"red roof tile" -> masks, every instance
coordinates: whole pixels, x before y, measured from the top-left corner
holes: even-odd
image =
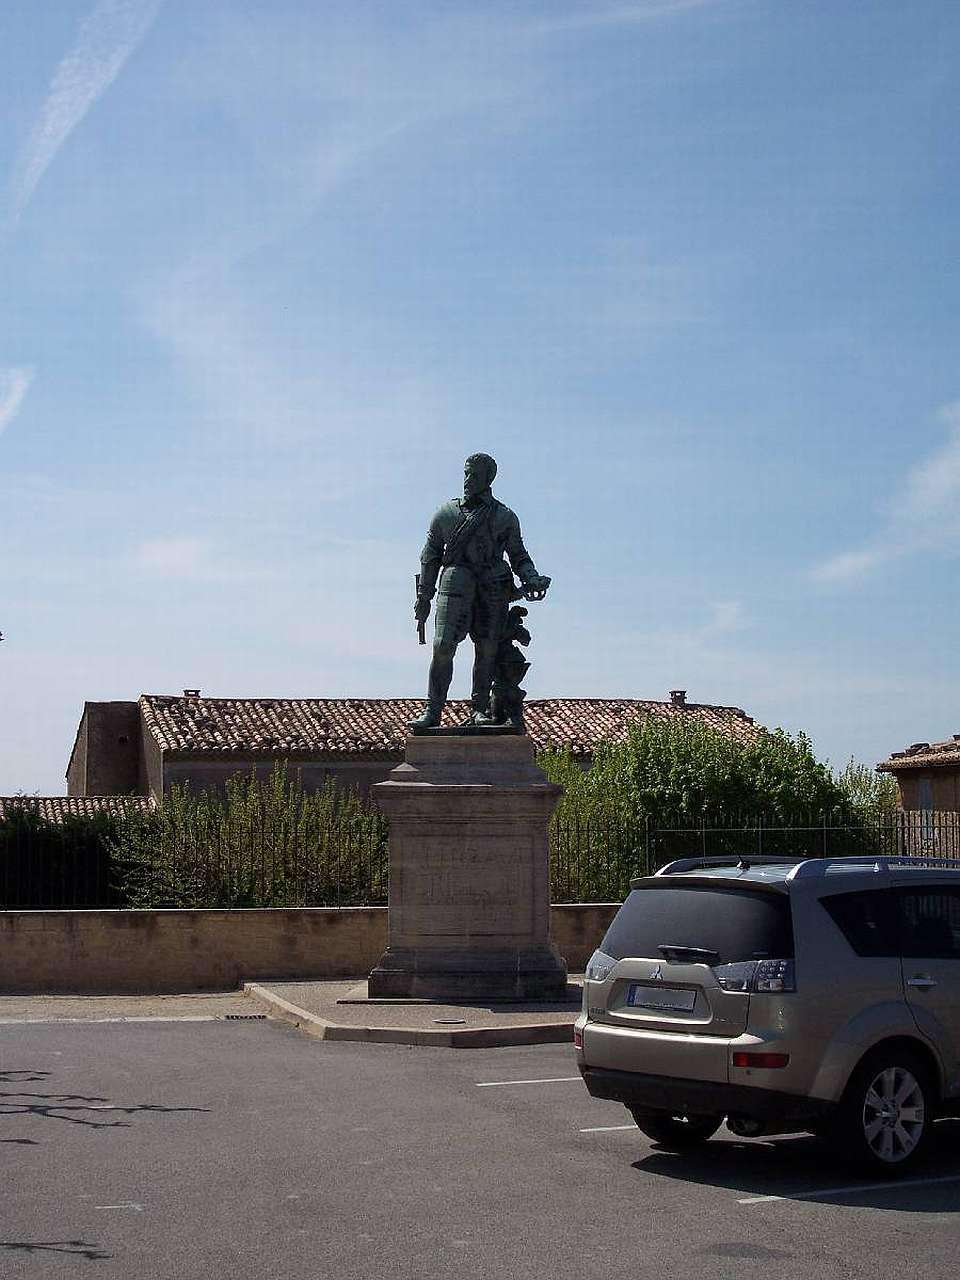
[[[164,753],[184,756],[255,753],[282,756],[374,755],[389,758],[401,756],[408,736],[407,723],[424,709],[422,699],[339,698],[335,699],[230,699],[153,695],[141,695],[140,704],[144,724]],[[576,754],[593,753],[601,743],[624,740],[628,726],[649,716],[694,720],[748,742],[765,731],[739,708],[625,699],[555,698],[525,702],[526,726],[538,749],[569,746]],[[453,726],[467,717],[470,704],[457,700],[447,705],[442,722]]]
[[[892,753],[891,757],[877,766],[878,771],[893,773],[912,769],[936,767],[952,767],[960,769],[960,735],[955,735],[952,739],[935,743],[914,743],[903,751]]]
[[[90,817],[105,813],[115,817],[131,811],[143,811],[151,807],[152,801],[145,796],[43,797],[19,795],[10,797],[0,797],[0,818],[25,810],[33,812],[46,821],[59,822],[71,817]]]

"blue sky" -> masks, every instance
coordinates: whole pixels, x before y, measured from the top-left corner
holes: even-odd
[[[763,723],[808,731],[822,756],[873,762],[911,741],[960,733],[956,576],[960,539],[960,371],[957,360],[960,241],[956,136],[960,8],[947,0],[511,0],[381,0],[4,0],[0,24],[0,630],[0,791],[59,792],[82,702],[201,687],[208,696],[419,695],[426,673],[411,617],[413,576],[431,510],[458,490],[464,454],[485,449],[500,460],[497,494],[519,512],[530,551],[555,586],[533,613],[529,695],[663,697],[676,686],[698,701],[740,705]],[[464,653],[454,691],[468,684]]]

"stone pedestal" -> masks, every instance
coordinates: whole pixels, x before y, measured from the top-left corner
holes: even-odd
[[[429,736],[409,738],[404,762],[372,789],[377,803],[390,819],[389,946],[368,979],[370,997],[417,997],[444,1000],[549,1000],[565,995],[566,965],[550,940],[548,822],[562,789],[548,782],[535,762],[532,741],[525,735],[483,737]]]

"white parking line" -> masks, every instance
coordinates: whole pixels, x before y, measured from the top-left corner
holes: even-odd
[[[887,1189],[895,1191],[907,1188],[960,1182],[960,1175],[951,1175],[933,1178],[905,1180],[889,1180],[881,1182],[807,1191],[784,1195],[768,1195],[738,1199],[737,1203],[741,1205],[752,1205],[790,1200],[811,1200],[826,1197],[861,1193]]]
[[[475,1087],[496,1087],[520,1085],[531,1085],[566,1082],[580,1082],[582,1078],[579,1075],[575,1077],[566,1077],[535,1079],[499,1081],[489,1082],[477,1082]]]
[[[609,1132],[627,1130],[637,1130],[637,1124],[623,1124],[625,1125],[582,1128],[578,1131],[581,1133],[588,1133]]]

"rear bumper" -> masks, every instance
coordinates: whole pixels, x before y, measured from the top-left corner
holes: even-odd
[[[644,1074],[580,1065],[580,1070],[588,1090],[593,1097],[621,1102],[630,1109],[671,1112],[676,1114],[742,1116],[761,1121],[766,1125],[785,1125],[784,1132],[791,1128],[804,1129],[824,1119],[834,1105],[818,1099],[741,1085]]]

